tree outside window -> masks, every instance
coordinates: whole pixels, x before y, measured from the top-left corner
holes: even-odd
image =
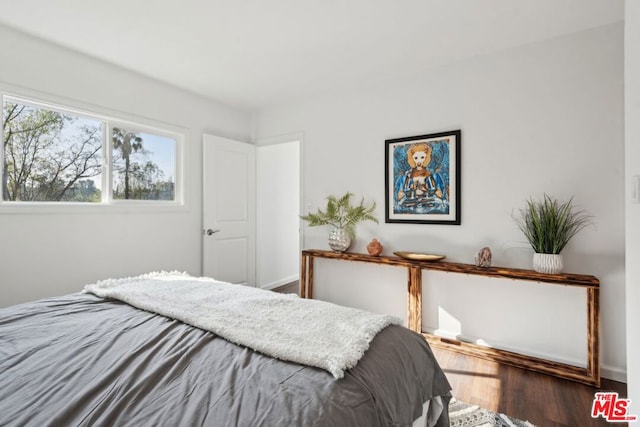
[[[174,181],[175,171],[175,141],[171,138],[114,127],[112,131],[113,157],[112,167],[113,173],[113,198],[129,200],[175,200],[175,185]]]
[[[109,126],[110,121],[106,119],[91,118],[68,112],[61,108],[50,109],[6,97],[3,104],[2,200],[8,202],[71,202],[98,203],[113,200],[176,201],[175,186],[177,147],[177,140],[172,137],[134,130],[127,126]],[[110,194],[103,195],[103,170],[107,170],[112,178]],[[104,147],[111,149],[111,164],[104,164]],[[109,136],[104,135],[110,127]]]
[[[6,101],[3,106],[3,141],[4,145],[3,184],[3,201],[30,201],[47,202],[52,201],[99,202],[101,198],[100,190],[96,186],[94,180],[100,176],[102,169],[102,153],[103,129],[102,122],[73,115]]]

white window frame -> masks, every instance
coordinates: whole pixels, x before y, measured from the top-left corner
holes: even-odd
[[[52,213],[122,211],[173,211],[186,209],[185,185],[186,129],[165,123],[139,118],[127,119],[123,113],[101,112],[99,108],[91,106],[71,106],[76,103],[65,100],[61,102],[48,100],[46,96],[25,96],[12,91],[7,91],[0,87],[0,99],[3,107],[6,100],[14,102],[102,122],[103,141],[102,148],[102,170],[101,179],[102,197],[100,202],[13,201],[6,201],[0,195],[0,213]],[[128,200],[112,199],[112,157],[113,147],[111,132],[113,127],[120,127],[128,130],[172,138],[175,142],[175,155],[174,200]],[[4,165],[4,147],[0,139],[0,177],[2,177]],[[4,136],[4,129],[0,120],[0,134]]]

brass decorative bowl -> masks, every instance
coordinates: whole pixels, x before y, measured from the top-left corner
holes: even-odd
[[[438,261],[443,259],[447,256],[443,255],[421,253],[402,251],[395,251],[394,254],[402,258],[410,260],[421,261]]]

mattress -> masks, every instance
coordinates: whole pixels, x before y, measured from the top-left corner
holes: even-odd
[[[78,293],[0,309],[0,426],[369,426],[411,426],[416,419],[431,420],[429,424],[448,426],[447,405],[450,387],[429,346],[420,335],[398,325],[388,326],[376,335],[362,359],[339,380],[322,369],[276,359],[225,340],[211,333],[172,319],[132,307],[124,302],[100,298],[92,294]]]

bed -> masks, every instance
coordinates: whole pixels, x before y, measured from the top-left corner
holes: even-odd
[[[159,314],[119,296],[99,296],[89,290],[0,309],[0,426],[389,426],[449,426],[448,407],[450,388],[428,345],[420,335],[392,322],[370,337],[363,355],[356,363],[348,362],[344,370],[309,365],[289,360],[285,353],[269,356],[271,350],[252,343],[242,345],[233,334],[224,340],[229,324],[245,331],[247,321],[255,325],[250,332],[267,343],[277,341],[278,334],[264,338],[265,330],[273,331],[278,318],[261,313],[254,305],[242,306],[252,298],[231,302],[224,292],[258,292],[257,296],[268,300],[263,306],[293,305],[307,301],[295,297],[183,275],[176,294],[162,294],[158,300],[181,298],[189,293],[184,286],[195,281],[221,291],[215,293],[218,302],[211,306],[204,304],[211,299],[199,294],[186,305],[186,314],[172,306],[168,313]],[[303,326],[310,319],[311,327],[319,327],[310,306],[304,306],[298,321],[282,328],[285,343],[293,337],[299,341],[291,349],[304,347],[303,341],[315,339]],[[205,313],[223,317],[227,323],[214,334],[188,317],[204,307]],[[134,280],[120,279],[114,283],[126,283],[147,299],[147,292],[139,292],[140,278],[161,277],[145,275]],[[256,314],[261,321],[228,310],[230,304],[236,309]],[[344,335],[350,333],[339,322],[329,321]],[[296,349],[295,361],[310,357]],[[175,274],[164,281],[175,288]],[[333,358],[320,355],[321,362]],[[287,316],[296,310],[287,308]]]

